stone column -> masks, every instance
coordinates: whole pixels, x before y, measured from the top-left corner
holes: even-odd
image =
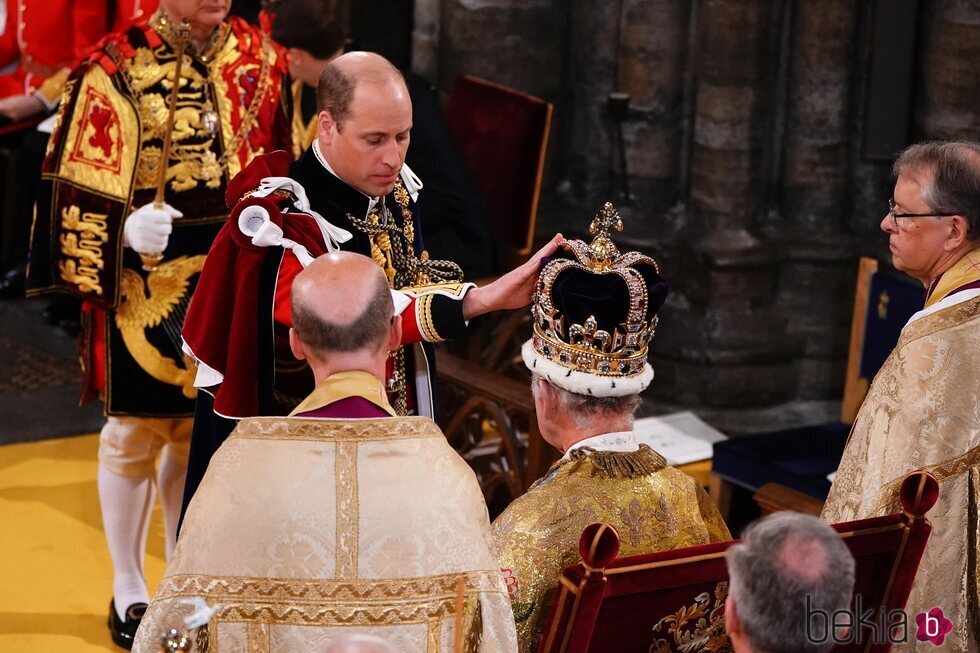
[[[789,38],[788,77],[782,175],[779,186],[779,222],[773,235],[780,252],[779,302],[788,319],[788,331],[801,341],[798,374],[802,399],[838,399],[842,394],[856,269],[855,246],[847,231],[849,174],[851,93],[858,10],[853,0],[823,0],[819,3],[805,1],[792,3]]]
[[[656,339],[657,381],[653,384],[655,396],[696,407],[731,409],[774,405],[790,399],[796,390],[793,369],[794,342],[785,338],[785,324],[775,307],[775,253],[753,233],[753,221],[763,208],[765,137],[770,125],[771,82],[768,75],[774,24],[773,0],[703,0],[698,7],[694,73],[696,77],[688,211],[681,249],[674,253],[668,275],[674,292]]]
[[[973,0],[934,0],[925,4],[922,14],[925,26],[921,36],[920,83],[917,90],[916,121],[918,136],[924,139],[978,139],[980,132],[980,20],[980,4]]]
[[[621,44],[618,61],[618,91],[631,95],[632,112],[624,127],[630,188],[636,212],[647,217],[646,227],[653,233],[661,231],[663,226],[657,218],[678,201],[682,139],[684,123],[684,89],[689,60],[688,41],[691,0],[624,0],[621,27]]]
[[[414,72],[434,83],[438,80],[438,68],[440,37],[440,22],[441,8],[439,0],[415,0],[414,17],[414,24],[412,36],[412,68]]]
[[[467,74],[477,76],[547,99],[555,97],[561,85],[563,70],[562,59],[566,3],[559,0],[441,0],[441,13],[438,86],[448,91],[456,75]]]
[[[561,182],[562,195],[566,201],[581,208],[576,210],[584,221],[588,220],[589,212],[597,210],[608,194],[610,181],[608,171],[611,142],[610,123],[605,105],[609,94],[617,90],[618,51],[617,38],[620,17],[617,2],[595,2],[591,0],[570,0],[568,31],[567,73],[562,120],[566,132],[560,135],[566,160],[553,162],[553,169]],[[581,231],[587,229],[587,221]]]

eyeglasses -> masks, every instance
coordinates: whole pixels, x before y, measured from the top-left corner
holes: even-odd
[[[960,214],[947,212],[941,213],[895,213],[895,203],[894,198],[889,198],[888,200],[889,214],[892,216],[896,229],[898,226],[897,218],[939,217],[952,217]]]

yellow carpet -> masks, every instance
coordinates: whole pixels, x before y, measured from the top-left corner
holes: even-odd
[[[112,580],[111,565],[103,533],[96,485],[98,436],[89,435],[34,443],[0,446],[0,621],[0,651],[65,652],[121,651],[112,644],[106,625]],[[146,569],[151,595],[164,571],[164,545],[162,520],[158,504],[153,514],[146,560]]]

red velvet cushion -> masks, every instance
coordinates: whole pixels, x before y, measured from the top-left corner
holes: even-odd
[[[447,104],[446,113],[450,129],[485,199],[493,232],[498,241],[525,253],[530,249],[544,154],[550,127],[551,105],[535,97],[473,77],[464,76],[456,79]]]

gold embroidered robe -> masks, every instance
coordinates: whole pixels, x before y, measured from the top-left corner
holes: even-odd
[[[858,414],[821,517],[832,523],[883,515],[901,511],[897,493],[902,478],[914,469],[927,469],[939,479],[940,495],[936,505],[927,515],[933,527],[906,609],[910,621],[909,643],[896,645],[893,650],[936,651],[933,643],[916,641],[914,615],[938,606],[954,625],[941,647],[943,651],[958,652],[976,651],[978,646],[978,553],[977,503],[980,499],[980,304],[980,291],[967,291],[945,297],[950,290],[980,278],[980,248],[962,259],[943,276],[921,317],[914,316],[904,328],[896,346],[875,377]]]
[[[693,478],[667,465],[661,456],[645,445],[640,445],[639,451],[625,453],[579,449],[568,459],[561,460],[525,494],[514,501],[493,523],[493,540],[501,568],[507,582],[518,632],[519,652],[530,653],[537,652],[561,569],[580,561],[579,539],[586,526],[595,522],[604,522],[616,527],[621,539],[620,556],[667,550],[731,539],[728,529],[716,507],[699,484]],[[622,469],[643,469],[625,476]]]
[[[430,419],[419,417],[375,419],[251,418],[243,420],[211,460],[208,471],[187,511],[176,550],[137,634],[135,651],[156,652],[159,635],[193,610],[179,601],[197,596],[221,607],[205,631],[220,651],[321,651],[333,640],[346,634],[369,633],[385,638],[402,651],[435,653],[452,651],[511,652],[517,649],[514,624],[504,582],[492,552],[487,509],[475,476]]]

